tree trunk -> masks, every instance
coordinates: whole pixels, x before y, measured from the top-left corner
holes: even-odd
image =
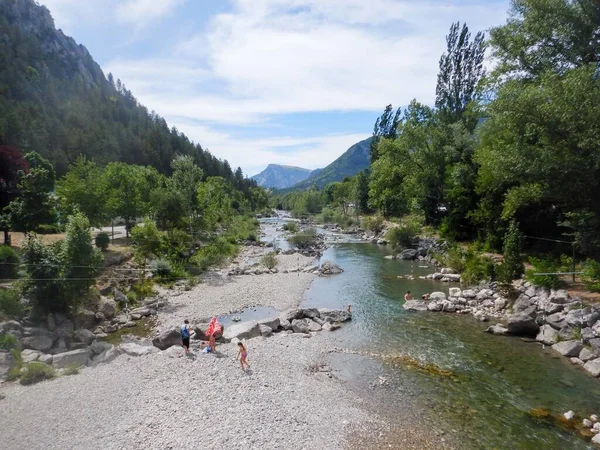
[[[10,246],[11,244],[10,236],[9,234],[9,230],[5,229],[4,231],[3,229],[4,237],[4,245]]]

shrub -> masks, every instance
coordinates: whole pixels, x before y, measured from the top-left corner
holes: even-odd
[[[444,259],[444,265],[454,270],[458,273],[462,274],[464,272],[466,265],[466,252],[458,246],[455,245],[448,248],[446,256]]]
[[[9,317],[22,318],[25,312],[23,306],[20,302],[20,296],[18,291],[14,289],[0,289],[0,314]]]
[[[461,274],[461,280],[468,285],[476,284],[482,281],[490,281],[495,279],[495,265],[492,259],[469,251],[465,256],[464,270]]]
[[[522,260],[522,237],[516,222],[512,221],[506,234],[504,240],[503,253],[504,259],[501,272],[503,280],[507,282],[521,277],[524,272],[524,266]]]
[[[414,240],[418,235],[420,231],[420,225],[413,221],[407,221],[400,226],[390,229],[386,235],[386,239],[390,245],[394,247],[407,248],[411,246]]]
[[[266,254],[261,258],[261,264],[267,268],[272,269],[277,265],[277,261],[275,252],[270,252]]]
[[[68,376],[79,374],[80,370],[80,366],[74,363],[67,365],[62,372],[63,375]]]
[[[167,279],[172,277],[173,269],[171,264],[168,260],[162,259],[158,259],[151,262],[150,267],[151,270],[154,275],[160,278]]]
[[[129,292],[133,291],[136,295],[136,299],[139,300],[152,296],[154,294],[153,287],[154,283],[150,279],[145,279],[134,284]]]
[[[18,342],[16,338],[11,334],[0,333],[0,349],[2,349],[8,351],[17,348]]]
[[[526,279],[535,285],[553,289],[555,289],[560,286],[560,279],[558,275],[534,275],[538,273],[549,273],[558,272],[559,266],[552,258],[540,258],[530,257],[529,261],[534,268],[526,271]]]
[[[288,238],[288,242],[293,246],[297,248],[306,248],[313,245],[317,242],[317,234],[315,229],[308,229],[303,231],[299,232]]]
[[[226,258],[235,254],[237,250],[236,246],[231,243],[230,238],[226,239],[219,237],[209,244],[203,247],[192,257],[190,262],[201,271],[205,271],[211,267],[221,265],[226,259]]]
[[[13,348],[10,352],[14,360],[14,362],[7,375],[6,378],[9,381],[13,381],[17,379],[21,376],[21,371],[23,362],[22,361],[21,351],[17,348]]]
[[[583,280],[587,288],[588,289],[593,292],[600,292],[600,262],[593,260],[587,260],[583,266]]]
[[[108,249],[110,242],[110,237],[107,233],[101,232],[101,233],[97,234],[94,241],[97,248],[102,249],[100,250],[105,251]]]
[[[366,217],[364,220],[364,228],[375,233],[380,233],[383,228],[383,226],[384,220],[382,216],[369,216],[371,217]]]
[[[16,250],[11,247],[7,245],[2,245],[0,248],[0,279],[14,279],[18,277],[19,265],[20,260],[19,255]]]
[[[294,233],[297,233],[298,231],[298,227],[296,222],[286,222],[283,227],[283,230],[286,231]]]
[[[135,291],[131,290],[127,292],[126,297],[127,295],[127,300],[129,305],[136,304],[137,302],[137,294]]]
[[[56,374],[54,367],[48,365],[41,362],[34,361],[27,364],[24,371],[21,376],[20,383],[23,385],[27,385],[34,384],[41,381],[54,378]]]

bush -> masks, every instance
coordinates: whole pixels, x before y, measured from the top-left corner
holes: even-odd
[[[540,258],[530,257],[529,261],[533,268],[526,271],[526,279],[535,285],[553,289],[557,289],[560,285],[561,281],[558,275],[534,275],[537,273],[550,273],[557,272],[560,267],[552,258]]]
[[[98,234],[97,234],[94,240],[95,244],[95,246],[103,251],[107,250],[110,244],[110,236],[106,233],[102,232]]]
[[[237,248],[230,240],[219,237],[209,244],[203,247],[192,257],[190,262],[201,271],[204,271],[214,266],[220,265],[225,261],[227,257],[232,256],[236,254]]]
[[[522,260],[522,236],[518,228],[518,224],[514,221],[512,221],[506,234],[504,240],[503,253],[504,259],[501,271],[503,281],[509,282],[522,276],[524,272],[524,266]]]
[[[273,269],[277,264],[276,253],[274,252],[270,252],[266,254],[261,258],[261,264],[267,268],[269,269]]]
[[[411,246],[414,240],[418,235],[420,231],[420,226],[418,223],[411,221],[407,221],[400,226],[390,229],[386,235],[386,239],[391,246],[394,247],[407,248]]]
[[[448,248],[446,255],[443,262],[445,266],[451,268],[461,275],[464,271],[466,266],[466,252],[458,246],[455,245]]]
[[[80,370],[80,366],[74,363],[67,365],[62,372],[63,375],[68,376],[79,374]]]
[[[126,295],[127,297],[128,305],[130,305],[130,306],[137,303],[137,294],[135,291],[131,290],[129,291],[128,291]]]
[[[153,288],[154,284],[151,280],[147,279],[138,282],[134,284],[129,292],[133,291],[136,295],[136,300],[141,300],[154,294]]]
[[[158,259],[151,262],[150,267],[151,270],[154,275],[155,276],[160,278],[167,279],[171,278],[173,273],[173,269],[171,264],[168,260],[162,259]]]
[[[34,361],[29,363],[25,366],[25,370],[21,376],[20,383],[23,385],[27,385],[34,384],[41,381],[54,378],[56,374],[54,367],[48,365],[41,362]]]
[[[286,222],[283,226],[283,230],[286,231],[294,233],[297,233],[298,231],[298,227],[296,222]]]
[[[19,266],[20,260],[19,255],[16,250],[11,247],[7,245],[0,245],[0,279],[13,279],[18,278]]]
[[[583,280],[587,288],[588,289],[593,292],[600,292],[600,262],[593,260],[587,260],[583,266]]]
[[[9,317],[22,318],[25,312],[23,306],[20,302],[20,297],[19,292],[13,289],[0,289],[0,316],[5,316]]]
[[[495,277],[495,265],[492,259],[470,251],[465,254],[464,270],[461,273],[461,280],[468,285],[473,285],[483,281],[492,281]]]
[[[364,228],[375,233],[380,233],[383,228],[383,226],[384,220],[382,216],[369,216],[371,217],[366,217],[364,220]]]
[[[2,349],[8,351],[17,348],[18,342],[16,338],[12,334],[8,334],[0,333],[0,349]]]
[[[299,232],[288,238],[288,242],[294,247],[299,248],[306,248],[317,243],[317,234],[315,229],[308,229],[303,231]]]

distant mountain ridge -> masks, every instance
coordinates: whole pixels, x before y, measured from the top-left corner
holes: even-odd
[[[318,173],[319,169],[312,171],[308,169],[287,165],[269,164],[266,169],[258,174],[251,177],[254,180],[262,187],[269,188],[283,189],[291,187],[307,178],[315,173]]]
[[[295,185],[290,190],[304,190],[309,189],[313,186],[321,188],[332,182],[340,181],[349,176],[353,176],[370,166],[370,144],[372,137],[368,138],[353,145],[337,159],[327,166]]]

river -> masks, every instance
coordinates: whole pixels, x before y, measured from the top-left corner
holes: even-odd
[[[494,336],[483,332],[486,326],[470,317],[440,313],[417,313],[405,311],[402,306],[404,293],[409,289],[417,299],[425,292],[448,291],[448,285],[433,281],[399,279],[398,275],[431,273],[432,268],[418,267],[423,263],[387,260],[385,248],[369,244],[345,243],[335,245],[327,250],[321,260],[333,260],[345,270],[341,275],[317,278],[306,293],[302,307],[344,308],[352,304],[353,321],[336,332],[341,346],[356,351],[383,354],[404,354],[453,372],[453,376],[439,376],[404,367],[388,365],[378,358],[339,354],[334,360],[341,377],[356,386],[362,386],[366,396],[379,395],[378,400],[390,408],[402,408],[408,398],[435,418],[436,427],[444,430],[465,449],[592,449],[591,444],[576,435],[529,417],[528,410],[542,407],[556,415],[572,409],[579,414],[597,413],[600,406],[600,391],[598,381],[570,365],[567,359],[552,355],[550,348],[543,350],[538,343],[527,343],[518,338]],[[387,381],[378,392],[372,385],[380,375]]]

